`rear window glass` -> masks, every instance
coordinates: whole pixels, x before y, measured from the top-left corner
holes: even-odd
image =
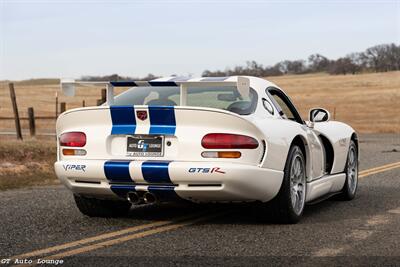
[[[257,93],[251,87],[248,95],[242,95],[238,92],[237,87],[230,87],[190,88],[187,89],[187,106],[204,107],[214,108],[226,110],[242,115],[247,115],[253,113],[257,104]],[[180,105],[180,87],[133,87],[115,97],[115,101],[114,105],[147,105],[170,106]]]

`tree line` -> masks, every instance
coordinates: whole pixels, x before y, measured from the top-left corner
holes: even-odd
[[[400,45],[392,44],[383,44],[374,46],[367,49],[363,52],[352,53],[338,59],[332,60],[318,53],[310,55],[307,60],[286,60],[279,62],[272,66],[264,66],[254,61],[248,61],[245,66],[237,66],[233,68],[228,68],[223,71],[219,70],[215,71],[205,70],[201,75],[205,77],[212,77],[238,75],[244,75],[261,77],[272,76],[276,76],[288,74],[300,74],[322,72],[326,72],[330,74],[356,74],[362,72],[383,72],[400,70]]]
[[[123,76],[121,76],[117,74],[111,74],[113,75],[95,76],[83,76],[82,75],[81,80],[86,81],[147,81],[159,78],[159,76],[156,76],[152,74],[148,74],[147,76],[139,78],[135,77]]]
[[[233,68],[228,68],[223,71],[221,70],[212,71],[208,70],[203,71],[202,77],[219,77],[237,75],[243,75],[261,77],[272,76],[276,76],[288,74],[301,74],[322,72],[326,72],[330,74],[355,74],[363,72],[383,72],[400,70],[400,45],[392,43],[377,45],[369,48],[362,52],[351,53],[335,60],[330,59],[318,53],[310,55],[307,60],[286,60],[279,62],[272,66],[264,66],[254,61],[248,61],[245,66],[236,66]],[[138,78],[123,76],[116,74],[102,76],[83,76],[82,79],[89,81],[112,81],[135,80],[151,80],[159,77],[149,73],[146,77]]]

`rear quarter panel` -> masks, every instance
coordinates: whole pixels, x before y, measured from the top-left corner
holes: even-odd
[[[285,119],[275,118],[255,119],[253,123],[262,131],[265,136],[267,148],[266,155],[262,164],[264,168],[282,171],[284,169],[290,147],[295,137],[300,136],[306,144],[307,142],[307,126]],[[306,146],[307,170],[308,177],[311,169],[310,152],[308,146]]]

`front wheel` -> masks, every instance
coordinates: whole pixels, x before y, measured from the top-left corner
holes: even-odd
[[[340,195],[341,199],[346,200],[351,200],[355,197],[358,184],[358,157],[357,148],[354,141],[352,139],[350,142],[345,170],[346,174],[346,180]]]
[[[290,224],[298,222],[302,216],[305,204],[306,192],[306,180],[305,157],[300,147],[294,144],[290,149],[284,171],[284,178],[278,195],[269,203],[271,210],[275,219],[282,223]]]

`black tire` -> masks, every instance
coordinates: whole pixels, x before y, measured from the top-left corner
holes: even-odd
[[[75,202],[77,206],[81,213],[90,217],[118,217],[126,215],[130,211],[131,203],[127,201],[123,201],[105,200],[101,199],[89,198],[77,195],[74,195]]]
[[[284,170],[284,176],[282,184],[279,192],[277,196],[272,200],[266,204],[272,214],[274,221],[285,224],[293,224],[299,222],[304,210],[305,203],[306,185],[306,175],[305,173],[306,169],[305,158],[303,153],[300,147],[294,144],[290,149]],[[294,160],[300,160],[302,171],[302,178],[301,178],[303,185],[302,205],[299,205],[298,208],[295,208],[292,201],[292,195],[291,191],[292,187],[291,182],[291,168]]]
[[[356,145],[354,141],[352,139],[350,142],[345,169],[346,177],[345,183],[339,195],[339,199],[342,200],[346,200],[348,201],[354,199],[355,197],[358,185],[358,150]],[[352,157],[351,153],[353,153],[354,158],[352,160],[351,156]]]

